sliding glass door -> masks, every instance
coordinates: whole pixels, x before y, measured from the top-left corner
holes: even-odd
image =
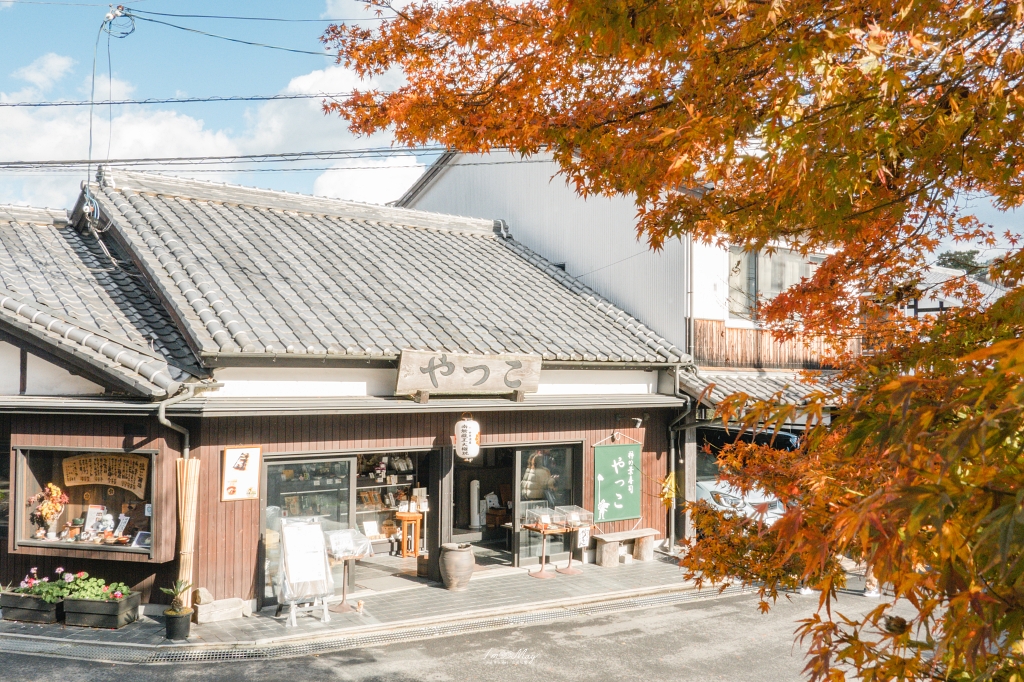
[[[280,542],[281,518],[318,518],[324,531],[354,528],[355,480],[355,457],[316,460],[268,461],[265,470],[266,495],[263,528],[264,579],[263,604],[275,604],[281,565]],[[334,581],[338,592],[342,587],[342,568],[340,564],[335,569]]]
[[[570,444],[535,448],[524,448],[516,451],[515,509],[513,515],[513,549],[515,565],[527,565],[539,563],[542,551],[540,535],[521,528],[530,510],[560,506],[579,504],[582,499],[580,477],[582,463],[578,447]],[[569,559],[571,535],[561,536],[549,536],[547,542],[547,558],[552,561]]]

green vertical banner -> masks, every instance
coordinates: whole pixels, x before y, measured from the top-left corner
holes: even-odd
[[[641,518],[641,449],[639,443],[638,444],[594,446],[595,478],[594,514],[596,523]]]

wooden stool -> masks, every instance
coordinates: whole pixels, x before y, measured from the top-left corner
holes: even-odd
[[[419,547],[420,527],[422,514],[417,512],[397,512],[395,517],[401,521],[402,547],[401,557],[415,557],[419,555]],[[411,547],[409,541],[411,538]]]

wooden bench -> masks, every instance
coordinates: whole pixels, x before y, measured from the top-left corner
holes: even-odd
[[[634,530],[617,532],[594,536],[596,543],[596,564],[600,566],[611,566],[619,564],[619,551],[621,543],[627,541],[634,541],[632,556],[637,561],[648,561],[653,560],[654,552],[654,540],[660,534],[657,530],[649,528],[643,528]]]

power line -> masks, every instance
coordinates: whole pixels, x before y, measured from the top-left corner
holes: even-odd
[[[151,18],[137,15],[126,7],[123,15],[132,17],[136,20],[159,24],[177,29],[231,42],[300,54],[306,54],[323,57],[332,57],[335,55],[325,52],[317,52],[273,45],[239,39],[212,33]]]
[[[389,147],[278,153],[222,156],[154,157],[113,159],[103,163],[109,166],[171,165],[191,164],[196,165],[246,163],[289,162],[311,159],[324,160],[355,158],[381,158],[400,154],[429,153],[439,153],[447,150],[444,146],[425,146],[413,148],[401,148]],[[91,162],[87,159],[66,160],[14,161],[0,161],[0,168],[5,169],[28,168],[46,168],[50,167],[65,168],[84,166]]]
[[[313,167],[279,167],[247,168],[188,168],[186,173],[221,173],[225,174],[244,173],[307,172],[322,172],[357,170],[385,170],[411,168],[423,168],[426,164],[415,164]],[[7,168],[0,163],[0,172],[11,171],[24,175],[71,175],[79,173],[69,168],[55,167],[51,169],[37,169]],[[490,166],[514,164],[557,163],[552,159],[529,159],[521,160],[509,159],[497,161],[487,161],[460,163],[455,168],[474,166]],[[145,172],[159,173],[159,169],[141,169]],[[631,258],[642,254],[634,254]]]
[[[244,96],[220,96],[169,98],[131,99],[96,101],[95,105],[137,105],[191,103],[255,101],[293,100],[310,99],[342,99],[351,96],[355,93],[311,93]],[[62,101],[8,102],[0,102],[0,108],[29,108],[90,106],[93,102],[87,101],[60,100]],[[381,94],[390,94],[390,91],[381,91]]]
[[[132,9],[131,11],[135,14],[182,18],[196,18],[272,22],[303,23],[340,23],[352,21],[384,20],[388,17],[345,18],[329,19],[284,18],[220,15],[188,14],[164,13]]]

